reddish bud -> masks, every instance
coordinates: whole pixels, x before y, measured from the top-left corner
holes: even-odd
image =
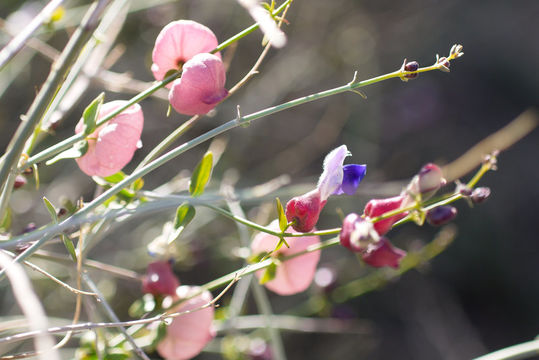
[[[421,199],[425,200],[429,198],[442,186],[446,184],[446,181],[443,177],[441,169],[435,164],[429,163],[421,168],[419,172],[412,180],[409,184],[405,191],[410,195],[415,196],[421,195]]]
[[[319,215],[324,206],[327,201],[321,201],[320,192],[316,189],[312,191],[300,196],[292,198],[286,205],[286,216],[288,221],[290,222],[294,221],[293,229],[299,232],[308,232],[312,230],[316,224],[319,218]]]
[[[369,265],[375,267],[381,267],[388,266],[394,268],[398,268],[401,260],[406,254],[404,250],[394,247],[385,237],[381,237],[379,241],[373,244],[369,245],[369,247],[362,255],[362,259]]]
[[[491,192],[489,187],[480,187],[475,189],[474,189],[471,195],[471,199],[473,203],[478,204],[483,202],[489,197]]]
[[[149,264],[145,275],[143,279],[142,289],[144,293],[150,293],[154,295],[170,295],[172,296],[176,294],[176,289],[180,284],[178,279],[173,272],[169,262],[161,261],[157,261]]]
[[[426,219],[429,224],[435,226],[440,226],[445,224],[449,222],[455,218],[457,214],[457,209],[452,206],[439,206],[435,208],[428,211],[426,215]]]
[[[345,217],[339,237],[341,245],[354,252],[361,252],[365,250],[369,244],[378,240],[378,235],[372,223],[359,216],[358,214],[352,213]]]
[[[365,207],[364,212],[365,215],[370,218],[374,218],[382,215],[386,213],[400,208],[404,198],[403,194],[395,197],[383,199],[373,199],[368,202]],[[387,233],[391,228],[394,223],[400,220],[405,217],[408,213],[400,213],[402,214],[395,215],[389,218],[374,223],[374,227],[378,234],[383,235]]]
[[[20,175],[17,175],[15,179],[13,187],[15,188],[13,189],[17,189],[25,185],[26,185],[27,181],[25,177]]]
[[[417,71],[419,67],[419,65],[417,61],[412,61],[405,64],[404,69],[406,71]],[[418,75],[418,73],[411,73],[413,74],[408,74],[404,75],[405,78],[412,79],[417,77]]]
[[[438,59],[438,64],[440,64],[445,68],[441,69],[449,72],[450,65],[450,61],[445,57],[443,57]]]

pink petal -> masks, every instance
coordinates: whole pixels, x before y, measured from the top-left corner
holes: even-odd
[[[215,107],[228,93],[224,87],[226,79],[225,69],[221,59],[211,54],[198,54],[184,64],[181,78],[174,81],[169,96],[169,100],[173,108],[179,113],[188,115],[205,114]]]
[[[286,216],[288,221],[290,222],[294,221],[293,229],[299,232],[308,232],[312,230],[317,223],[321,211],[326,203],[326,201],[321,201],[319,189],[315,189],[303,195],[295,197],[288,201],[286,205]]]
[[[158,353],[167,360],[183,360],[192,358],[201,352],[208,342],[212,340],[215,334],[212,324],[214,317],[214,310],[212,306],[176,317],[167,328],[167,333],[165,337],[157,346]],[[210,292],[204,291],[203,293],[182,303],[172,310],[175,312],[182,312],[197,309],[213,300]],[[187,297],[199,291],[201,287],[191,286],[180,286],[177,290],[177,296],[175,300]]]
[[[163,80],[167,72],[171,70],[179,70],[178,64],[186,62],[199,53],[205,53],[209,52],[217,47],[218,43],[216,36],[209,28],[199,23],[189,20],[178,20],[170,23],[164,27],[158,36],[152,54],[152,59],[153,63],[151,69],[154,75],[157,80]],[[220,53],[215,54],[220,58]]]
[[[109,176],[121,170],[131,160],[141,136],[143,125],[143,114],[140,105],[134,104],[105,124],[94,131],[89,137],[88,143],[89,147],[87,153],[76,160],[81,170],[90,176],[99,176],[104,177]],[[122,106],[125,105],[126,101],[114,101],[102,105],[99,116],[100,119]],[[82,118],[76,126],[76,132],[78,133],[82,130],[83,124]]]
[[[365,215],[370,218],[374,218],[385,214],[391,211],[396,210],[400,208],[405,196],[401,195],[395,197],[382,199],[373,199],[368,202],[365,207],[364,212]],[[374,227],[378,234],[382,236],[387,233],[391,229],[393,224],[406,216],[408,212],[405,212],[380,221],[374,223]]]
[[[361,255],[364,261],[371,266],[376,267],[381,267],[388,266],[394,268],[398,268],[402,259],[406,256],[406,251],[395,247],[383,236],[378,242],[373,244],[369,245],[368,249]]]
[[[341,146],[333,150],[324,158],[323,171],[319,179],[317,187],[320,192],[321,200],[323,201],[327,200],[330,195],[340,188],[343,180],[343,163],[345,158],[351,154],[347,149],[346,145],[341,145]]]
[[[306,290],[313,281],[317,265],[320,258],[320,251],[315,251],[291,259],[281,263],[277,268],[276,275],[274,279],[264,284],[270,290],[280,295],[292,295]],[[286,240],[290,246],[288,249],[284,244],[277,252],[277,254],[290,255],[304,250],[308,247],[320,243],[320,238],[317,236],[306,236],[302,237],[288,237]],[[253,254],[255,254],[266,251],[268,252],[273,250],[279,241],[278,237],[265,233],[259,233],[253,240],[251,247]],[[278,221],[275,220],[267,226],[275,231],[279,231]],[[259,278],[263,275],[264,269],[255,273]]]

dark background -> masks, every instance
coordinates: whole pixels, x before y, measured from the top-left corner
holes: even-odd
[[[394,79],[363,88],[368,97],[367,101],[352,93],[342,94],[279,113],[227,133],[228,146],[213,174],[213,188],[218,188],[219,180],[236,172],[238,189],[262,183],[282,174],[290,174],[292,184],[315,184],[325,153],[344,142],[354,156],[348,161],[369,164],[361,196],[331,199],[318,226],[327,229],[340,225],[335,209],[360,212],[370,197],[398,194],[401,185],[389,186],[386,181],[409,179],[425,162],[449,163],[486,136],[498,130],[527,109],[536,105],[539,93],[538,1],[412,1],[295,0],[287,17],[288,44],[283,50],[271,50],[257,77],[219,108],[215,116],[203,119],[182,139],[187,140],[235,117],[235,105],[240,104],[243,115],[302,96],[348,83],[356,69],[361,80],[396,70],[405,58],[418,61],[422,66],[432,65],[436,54],[446,55],[453,43],[463,44],[465,56],[451,63],[451,73],[428,72],[407,83]],[[491,188],[493,194],[486,203],[470,208],[463,200],[458,205],[458,236],[450,247],[420,271],[413,270],[387,286],[346,303],[347,315],[369,322],[371,331],[362,335],[284,334],[288,358],[449,359],[466,359],[521,342],[532,340],[539,331],[539,241],[536,222],[539,198],[538,135],[537,130],[499,156],[499,171],[488,173],[480,183]],[[199,0],[170,3],[130,14],[117,42],[125,47],[125,53],[110,70],[130,73],[137,80],[151,81],[150,60],[154,39],[164,25],[181,17],[198,21],[211,28],[221,42],[251,24],[252,20],[235,1]],[[201,284],[238,267],[242,263],[230,256],[230,247],[237,246],[236,225],[219,217],[210,219],[212,226],[195,226],[184,242],[185,252],[175,267],[184,284]],[[78,170],[72,160],[49,167],[42,166],[40,191],[30,187],[15,194],[13,203],[23,203],[13,225],[19,231],[29,220],[43,225],[48,219],[39,199],[44,194],[56,203],[62,195],[74,199],[81,195],[90,201],[94,184]],[[148,260],[144,247],[159,232],[164,218],[172,218],[172,213],[115,229],[91,252],[90,257],[143,272]],[[49,63],[37,55],[0,98],[0,144],[3,150],[49,70]],[[128,170],[187,117],[175,113],[166,118],[166,102],[154,98],[141,103],[145,113],[144,148],[138,152]],[[257,32],[240,41],[226,77],[228,88],[243,77],[261,52],[261,32]],[[154,188],[186,169],[192,169],[208,146],[202,145],[145,178],[147,188]],[[339,268],[339,280],[370,273],[342,249],[334,248],[324,252],[321,264]],[[438,230],[409,224],[389,234],[393,242],[403,248],[430,241]],[[57,137],[46,140],[42,147],[69,136],[83,109],[104,87],[93,84],[57,130]],[[110,299],[124,318],[126,308],[139,294],[138,285],[107,280],[117,294]],[[50,314],[66,317],[63,305],[57,304],[46,280],[36,283]],[[312,289],[306,294],[284,298],[273,297],[275,312],[285,312],[318,290]],[[5,283],[0,300],[3,314],[15,312]],[[60,31],[47,41],[60,50],[67,38],[66,31]],[[9,1],[0,6],[0,15],[4,18],[21,3]],[[265,207],[246,205],[249,215],[270,221],[259,215]],[[108,91],[107,99],[128,99],[130,95]],[[299,194],[285,189],[281,201]]]

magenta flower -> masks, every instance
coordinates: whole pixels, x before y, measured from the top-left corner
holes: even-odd
[[[364,211],[364,215],[370,218],[374,218],[385,214],[391,211],[396,210],[400,208],[402,203],[406,196],[400,195],[395,197],[382,199],[373,199],[368,202],[365,207]],[[391,228],[394,223],[400,220],[408,214],[405,212],[374,223],[374,227],[378,234],[381,236],[387,233]]]
[[[173,108],[179,113],[188,115],[205,114],[211,110],[222,100],[227,96],[228,92],[224,87],[226,79],[224,66],[220,58],[211,54],[198,54],[184,64],[183,68],[182,77],[174,81],[169,96],[169,101]]]
[[[132,158],[134,153],[139,146],[140,138],[144,122],[142,110],[138,104],[134,104],[123,111],[105,124],[97,128],[93,133],[86,137],[88,144],[88,150],[82,157],[75,159],[80,169],[89,176],[99,176],[104,177],[112,175],[121,170]],[[127,103],[126,101],[112,101],[101,106],[100,112],[98,118],[100,119]],[[76,134],[83,131],[84,123],[81,118],[75,129]]]
[[[163,80],[168,72],[172,70],[180,70],[183,64],[198,54],[203,53],[208,53],[217,47],[218,43],[216,36],[210,29],[203,25],[190,20],[178,20],[170,23],[164,27],[157,37],[152,54],[152,59],[153,63],[151,69],[154,75],[157,80]],[[220,53],[215,54],[220,58]],[[172,86],[169,83],[168,87]]]
[[[320,251],[314,251],[293,258],[283,262],[277,266],[276,275],[274,279],[269,281],[264,284],[268,289],[280,295],[292,295],[306,290],[313,281],[317,265],[320,258]],[[300,252],[312,245],[319,244],[320,240],[319,236],[306,236],[302,237],[287,237],[286,240],[290,247],[288,248],[284,245],[271,256],[285,256]],[[260,233],[255,236],[251,245],[252,254],[258,254],[264,252],[269,252],[274,250],[279,241],[278,237],[265,233]],[[271,230],[280,231],[278,221],[274,220],[268,226]],[[263,274],[265,270],[260,270],[255,274],[260,278]]]
[[[175,317],[167,328],[167,332],[164,338],[157,346],[157,352],[164,358],[168,360],[184,360],[192,358],[201,352],[208,342],[212,340],[215,334],[212,324],[214,317],[214,308],[211,306],[198,310],[202,306],[206,305],[212,301],[212,297],[211,293],[207,291],[203,291],[202,293],[192,298],[181,303],[170,311],[175,312],[183,312],[193,310],[197,310],[192,312]],[[200,291],[200,287],[192,286],[179,286],[176,292],[175,301],[192,296]]]
[[[433,196],[438,189],[446,184],[446,181],[443,177],[441,169],[436,164],[429,163],[421,168],[418,174],[416,174],[407,187],[404,192],[413,197],[421,196],[421,200],[425,200]]]
[[[381,237],[378,241],[369,245],[365,251],[361,255],[364,262],[371,266],[376,267],[381,267],[388,266],[394,268],[398,268],[401,260],[405,257],[406,253],[404,250],[394,247],[385,237]]]
[[[365,251],[370,243],[373,243],[379,240],[379,236],[371,222],[366,220],[355,213],[350,213],[344,218],[339,237],[340,239],[340,244],[346,248],[354,252],[361,252]]]
[[[292,198],[287,204],[286,209],[286,214],[288,221],[296,220],[292,226],[296,231],[305,232],[310,232],[317,222],[321,211],[330,195],[347,193],[349,195],[353,195],[366,173],[366,165],[359,165],[355,164],[343,165],[345,157],[351,155],[345,144],[331,151],[325,158],[323,166],[323,172],[320,177],[316,189],[303,195]]]
[[[166,261],[156,261],[149,264],[143,280],[142,288],[144,293],[150,293],[154,295],[175,295],[177,287],[180,285],[179,280],[173,272],[170,263]]]

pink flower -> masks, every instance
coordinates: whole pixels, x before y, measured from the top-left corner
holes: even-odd
[[[365,216],[370,218],[374,218],[385,214],[391,211],[399,209],[405,197],[404,195],[400,195],[395,197],[382,199],[373,199],[368,202],[365,207],[364,212]],[[377,232],[381,236],[387,233],[391,228],[394,223],[405,217],[408,213],[402,213],[391,217],[374,223],[374,227]]]
[[[355,213],[350,213],[344,219],[339,237],[340,239],[340,244],[346,248],[354,252],[363,252],[367,249],[368,245],[379,240],[379,236],[372,223],[366,220]]]
[[[314,251],[293,258],[283,262],[277,266],[276,275],[274,279],[264,284],[268,289],[280,295],[292,295],[306,290],[313,281],[317,265],[320,258],[320,251]],[[319,244],[321,239],[317,236],[305,236],[303,237],[287,237],[286,240],[290,247],[289,249],[284,245],[272,255],[280,255],[285,256],[300,252],[312,245]],[[259,233],[255,237],[251,245],[251,249],[253,254],[272,251],[279,242],[279,238],[275,236],[265,233]],[[272,230],[279,231],[278,221],[276,219],[267,226]],[[255,274],[260,278],[263,274],[265,270],[260,270]]]
[[[198,54],[209,52],[217,47],[218,43],[216,36],[210,29],[203,25],[190,20],[178,20],[170,23],[164,27],[158,36],[152,54],[152,59],[153,63],[151,67],[154,77],[158,80],[163,80],[168,72],[172,70],[179,70],[183,64]],[[215,54],[220,58],[220,53]]]
[[[224,66],[220,58],[214,55],[204,53],[196,55],[191,59],[187,61],[183,67],[182,77],[174,81],[169,96],[169,101],[173,108],[179,113],[188,115],[205,114],[215,107],[217,104],[227,96],[228,92],[224,87],[226,79]]]
[[[99,176],[104,177],[112,175],[118,172],[131,160],[139,142],[144,122],[142,110],[138,104],[134,104],[106,123],[98,128],[85,139],[88,141],[88,151],[81,157],[76,159],[80,169],[89,176]],[[100,112],[98,118],[100,119],[127,103],[126,101],[112,101],[101,106]],[[83,131],[84,124],[81,118],[75,129],[76,133]]]
[[[181,360],[190,359],[199,354],[208,342],[212,340],[215,334],[212,324],[214,317],[214,310],[212,306],[175,317],[167,328],[167,332],[164,338],[157,346],[158,353],[164,358],[168,360]],[[210,292],[206,291],[184,302],[180,303],[177,307],[172,309],[173,312],[183,312],[197,309],[207,304],[212,301],[212,296]],[[175,301],[180,299],[189,297],[200,291],[200,287],[192,286],[180,286],[176,292]]]
[[[388,266],[394,268],[398,268],[401,260],[405,257],[406,253],[404,250],[394,247],[385,237],[381,237],[377,242],[371,244],[367,247],[366,251],[361,254],[363,261],[369,265],[375,267],[381,267]]]
[[[343,165],[345,158],[351,155],[346,146],[342,145],[333,150],[325,157],[323,165],[323,171],[318,181],[317,188],[303,195],[292,198],[287,204],[286,209],[286,214],[288,221],[296,220],[292,226],[296,231],[305,232],[311,231],[318,221],[320,213],[330,195],[347,193],[346,194],[353,195],[366,173],[367,166],[354,164]]]
[[[177,288],[180,284],[178,279],[173,272],[170,263],[165,261],[156,261],[149,264],[143,280],[142,288],[144,293],[150,293],[154,295],[175,295]]]

